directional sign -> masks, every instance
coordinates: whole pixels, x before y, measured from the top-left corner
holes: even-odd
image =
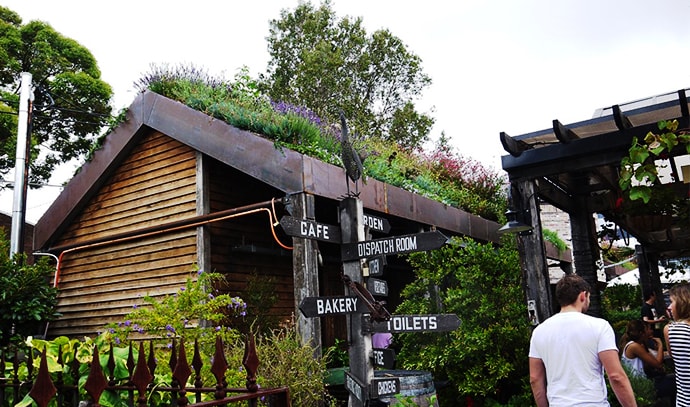
[[[313,239],[326,242],[335,243],[341,243],[341,232],[340,227],[321,223],[310,220],[305,220],[296,218],[289,216],[283,216],[280,221],[281,226],[286,233],[290,236],[304,238]]]
[[[372,356],[373,364],[376,366],[382,367],[386,369],[391,369],[394,367],[395,359],[395,351],[392,349],[376,348],[372,348]]]
[[[363,216],[363,224],[368,227],[372,230],[387,233],[390,231],[391,226],[387,219],[364,213]]]
[[[452,331],[459,328],[461,322],[456,314],[426,314],[422,315],[392,315],[390,320],[380,322],[370,321],[369,316],[363,316],[363,333],[381,332],[400,333],[423,332],[443,332]]]
[[[359,313],[368,310],[357,296],[333,296],[331,297],[305,297],[300,304],[299,308],[303,315],[308,318],[317,317],[328,315]]]
[[[368,276],[379,276],[383,275],[383,268],[386,263],[386,256],[380,256],[367,260],[368,272]]]
[[[348,392],[355,396],[355,397],[362,402],[365,402],[368,398],[365,386],[356,378],[347,371],[345,371],[344,381],[344,385]]]
[[[341,253],[343,261],[349,261],[361,258],[388,255],[401,254],[431,250],[439,248],[449,239],[439,231],[428,232],[377,239],[341,245]]]
[[[370,397],[374,399],[387,396],[394,395],[400,393],[400,379],[396,377],[390,378],[378,378],[372,379],[370,386]]]
[[[386,281],[369,277],[366,284],[368,290],[374,295],[381,296],[388,296],[388,287]]]

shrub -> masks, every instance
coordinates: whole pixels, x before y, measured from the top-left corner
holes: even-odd
[[[50,283],[55,269],[49,265],[47,257],[39,257],[35,264],[26,264],[26,255],[20,253],[10,256],[10,243],[5,236],[4,229],[0,229],[0,294],[0,347],[21,345],[26,336],[39,334],[39,329],[43,324],[56,318],[57,291]]]
[[[496,399],[502,403],[525,392],[528,374],[527,357],[530,335],[517,252],[509,243],[497,248],[489,244],[483,244],[467,239],[454,238],[439,250],[409,255],[409,261],[416,272],[416,280],[405,288],[402,293],[404,300],[395,312],[401,314],[456,313],[463,323],[459,329],[445,334],[429,333],[401,334],[394,340],[402,345],[397,362],[407,369],[431,371],[436,380],[449,380],[455,390],[454,400],[439,400],[454,406],[466,396]]]

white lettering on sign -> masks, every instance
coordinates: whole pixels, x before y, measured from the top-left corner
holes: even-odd
[[[337,298],[316,298],[317,314],[344,313],[351,313],[356,311],[357,305],[358,297],[341,297]]]
[[[383,281],[378,280],[374,280],[373,283],[373,291],[376,293],[386,293],[387,291],[387,286],[385,282]]]
[[[379,350],[373,350],[373,354],[374,364],[376,364],[378,366],[383,366],[384,364],[384,352]]]
[[[369,215],[364,214],[363,217],[363,224],[366,226],[370,227],[371,229],[383,231],[384,230],[383,221],[382,219],[373,217]]]
[[[387,322],[389,330],[402,331],[416,331],[433,330],[437,329],[437,316],[428,316],[420,315],[418,316],[394,316]]]
[[[417,236],[403,236],[401,237],[361,242],[357,243],[358,255],[360,257],[371,257],[379,255],[385,255],[403,252],[411,252],[417,250]]]
[[[369,262],[369,264],[370,274],[375,275],[381,274],[380,273],[380,260],[378,259],[376,259]]]
[[[329,240],[329,226],[321,224],[316,224],[311,222],[301,221],[300,224],[300,234],[305,237],[318,238]]]
[[[388,380],[384,381],[378,381],[377,384],[377,394],[379,395],[396,394],[398,393],[397,386],[397,382],[394,380]]]
[[[346,374],[345,377],[345,383],[346,387],[350,393],[351,393],[361,401],[363,401],[362,389],[359,385],[353,378]]]

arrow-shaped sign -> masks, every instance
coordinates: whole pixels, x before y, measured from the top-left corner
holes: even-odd
[[[381,397],[394,395],[400,393],[400,379],[396,377],[391,378],[378,378],[372,379],[370,386],[370,398],[376,399]]]
[[[366,391],[366,387],[355,377],[347,371],[345,371],[344,384],[345,388],[355,397],[362,402],[366,401],[368,399],[368,395]]]
[[[389,232],[391,228],[389,221],[387,219],[378,217],[373,215],[364,213],[363,216],[363,224],[368,227],[372,230],[385,233]]]
[[[382,367],[386,369],[391,369],[394,367],[395,359],[395,352],[393,349],[377,348],[372,348],[372,356],[373,364],[376,366]]]
[[[386,262],[386,256],[378,256],[380,257],[372,258],[367,260],[368,276],[379,276],[383,275],[383,269]]]
[[[422,332],[443,332],[452,331],[460,327],[461,322],[456,314],[424,314],[420,315],[392,315],[390,319],[386,321],[371,321],[369,317],[363,316],[362,322],[363,334],[378,332],[403,333]]]
[[[367,288],[373,295],[382,296],[388,296],[388,289],[387,282],[384,280],[369,277],[366,283]]]
[[[343,261],[349,261],[361,258],[417,252],[438,249],[449,239],[439,231],[432,231],[414,234],[390,237],[359,242],[343,244],[341,246],[341,255]]]
[[[332,296],[330,297],[307,297],[303,299],[299,306],[300,310],[305,317],[310,318],[328,315],[360,313],[366,311],[367,309],[358,296]]]
[[[281,226],[288,236],[312,239],[333,243],[341,243],[341,229],[337,226],[320,223],[310,220],[304,220],[289,216],[283,216],[280,221]]]

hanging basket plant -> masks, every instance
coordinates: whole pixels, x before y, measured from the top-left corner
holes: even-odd
[[[680,193],[677,187],[678,176],[674,171],[670,171],[671,182],[662,183],[661,170],[669,172],[669,158],[683,154],[690,154],[690,134],[684,130],[679,131],[677,120],[658,122],[658,132],[649,132],[642,141],[634,139],[627,155],[622,158],[619,182],[622,194],[615,203],[615,212],[618,217],[624,217],[631,225],[635,224],[644,230],[657,230],[666,228],[674,222],[688,222],[689,207],[687,188],[683,188]]]

